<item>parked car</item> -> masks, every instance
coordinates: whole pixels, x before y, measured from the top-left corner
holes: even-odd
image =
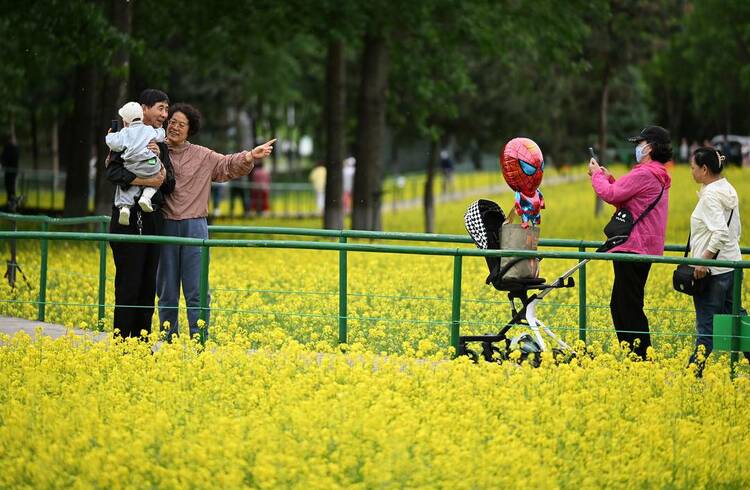
[[[750,136],[726,135],[717,135],[711,139],[711,143],[725,155],[729,163],[733,163],[739,165],[750,165]]]

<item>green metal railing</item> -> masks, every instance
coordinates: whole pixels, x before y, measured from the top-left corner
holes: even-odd
[[[457,352],[460,333],[461,307],[462,258],[466,256],[485,257],[514,257],[593,260],[702,265],[734,268],[734,272],[732,361],[736,362],[739,342],[740,326],[741,269],[750,268],[750,261],[724,261],[679,257],[587,252],[586,249],[598,247],[602,242],[580,240],[544,239],[540,241],[540,246],[575,248],[579,251],[482,250],[474,248],[448,248],[402,245],[349,243],[348,238],[360,239],[467,244],[474,243],[467,236],[414,233],[267,227],[209,226],[210,233],[300,236],[326,238],[338,238],[338,242],[287,240],[202,239],[160,236],[141,236],[103,233],[110,218],[106,216],[56,219],[42,216],[29,216],[0,213],[0,219],[42,223],[42,231],[0,231],[0,239],[38,239],[41,243],[40,287],[38,301],[38,321],[44,321],[45,310],[48,240],[94,241],[99,243],[100,258],[98,314],[100,325],[104,317],[106,276],[106,241],[188,245],[201,247],[200,319],[206,321],[209,309],[208,296],[209,248],[214,247],[243,247],[313,250],[334,250],[339,252],[339,286],[338,341],[345,344],[348,338],[347,311],[347,252],[366,252],[450,256],[454,257],[450,333],[450,343]],[[579,317],[579,338],[585,342],[587,333],[586,271],[584,266],[579,269],[578,299]],[[97,223],[101,233],[61,232],[48,232],[49,225],[68,225]],[[677,245],[667,245],[664,250],[678,252],[684,251],[684,247]],[[742,247],[742,254],[750,253],[750,248]]]
[[[227,226],[208,226],[210,234],[248,234],[281,235],[328,238],[339,237],[341,242],[346,243],[347,238],[360,239],[450,243],[474,244],[472,239],[465,235],[365,231],[361,230],[333,230],[302,228]],[[586,264],[578,270],[578,297],[579,339],[585,342],[587,335]],[[582,253],[589,249],[597,249],[602,242],[567,239],[541,239],[539,245],[544,247],[576,248]],[[340,275],[340,291],[346,289],[346,250],[340,252],[341,256],[340,263],[344,264],[343,271]],[[684,252],[684,246],[672,244],[667,244],[664,250],[670,252]],[[347,322],[345,313],[340,320],[339,332],[346,332],[346,328],[341,326],[341,322]],[[460,288],[456,289],[454,281],[454,306],[456,294],[460,300]],[[750,254],[750,247],[743,247],[740,251],[744,254]],[[454,313],[453,322],[460,318],[460,310]],[[461,270],[460,257],[457,257],[458,265],[453,265]],[[346,303],[340,310],[346,311]]]
[[[48,232],[50,226],[75,226],[89,224],[98,226],[100,233],[105,234],[110,220],[110,216],[97,216],[66,218],[52,218],[47,216],[15,214],[0,212],[0,219],[18,222],[39,223],[43,232]],[[44,321],[45,317],[48,258],[48,239],[40,239],[40,266],[39,289],[37,309],[37,321]],[[99,240],[99,273],[98,296],[98,323],[101,330],[105,314],[106,273],[107,257],[107,240]]]

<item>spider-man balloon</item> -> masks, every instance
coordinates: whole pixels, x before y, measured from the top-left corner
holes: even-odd
[[[542,153],[539,147],[533,140],[526,138],[515,138],[506,143],[500,158],[500,164],[505,181],[516,192],[515,203],[517,214],[522,217],[522,222],[526,227],[530,223],[536,225],[540,223],[540,209],[544,208],[543,196],[538,188],[542,180],[544,168],[544,161]]]

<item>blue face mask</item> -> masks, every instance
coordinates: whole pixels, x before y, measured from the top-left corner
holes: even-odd
[[[636,162],[639,163],[643,159],[644,155],[643,151],[644,149],[647,145],[637,145],[635,149],[635,154]]]

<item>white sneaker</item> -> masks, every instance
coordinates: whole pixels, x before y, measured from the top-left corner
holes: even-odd
[[[129,225],[130,215],[130,209],[127,207],[121,207],[120,210],[118,221],[119,224],[124,226],[128,226]]]
[[[150,199],[143,197],[141,197],[138,202],[139,205],[141,209],[145,212],[153,212],[154,210]]]

